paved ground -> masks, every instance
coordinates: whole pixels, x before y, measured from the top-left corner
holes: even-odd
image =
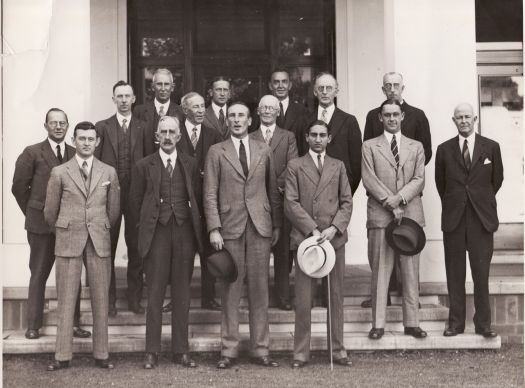
[[[219,371],[215,368],[218,354],[198,354],[194,357],[200,366],[194,370],[188,370],[171,363],[168,354],[162,356],[159,367],[152,371],[142,370],[142,355],[137,353],[111,355],[117,367],[111,371],[96,369],[89,355],[76,355],[70,369],[56,372],[45,372],[46,365],[52,358],[51,354],[14,356],[8,355],[3,356],[3,386],[20,388],[27,387],[124,387],[128,388],[152,386],[181,387],[344,387],[496,387],[523,387],[524,354],[522,345],[504,345],[500,351],[425,351],[395,352],[391,351],[350,353],[355,366],[351,368],[334,367],[334,372],[330,371],[326,353],[314,353],[310,366],[300,371],[290,370],[290,353],[283,353],[275,355],[282,365],[276,369],[268,369],[252,365],[243,358],[233,370]]]

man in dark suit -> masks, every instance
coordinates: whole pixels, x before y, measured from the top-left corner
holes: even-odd
[[[416,140],[422,143],[425,155],[425,165],[429,163],[432,155],[431,138],[429,123],[424,111],[415,107],[411,106],[403,99],[402,94],[404,90],[403,78],[400,73],[392,72],[384,74],[382,90],[388,100],[394,100],[399,101],[403,109],[404,114],[404,118],[401,124],[401,133],[408,138]],[[383,134],[383,124],[379,118],[381,114],[379,107],[368,112],[366,119],[363,141],[374,138]],[[391,291],[401,291],[402,285],[397,283],[397,273],[401,270],[397,267],[392,273],[389,289]],[[362,302],[362,307],[368,308],[372,307],[372,301],[369,299]],[[388,304],[390,304],[390,294],[388,297]],[[396,267],[398,262],[396,259]]]
[[[258,114],[260,118],[260,128],[249,135],[254,139],[265,142],[270,146],[272,152],[278,188],[281,195],[281,199],[284,200],[284,193],[286,170],[287,163],[298,156],[295,136],[291,131],[287,131],[276,125],[276,120],[280,113],[279,100],[275,97],[271,95],[266,95],[261,98],[258,108]],[[277,307],[283,310],[292,310],[290,295],[289,274],[291,267],[290,241],[289,237],[291,229],[291,225],[287,220],[283,220],[283,225],[279,240],[272,250],[274,257],[274,277],[275,287],[274,291],[277,301]]]
[[[194,159],[176,150],[176,145],[181,137],[179,120],[169,116],[165,116],[160,119],[157,134],[160,144],[159,151],[139,161],[133,170],[130,198],[130,207],[131,217],[138,226],[138,252],[140,257],[144,258],[146,277],[148,284],[148,300],[146,320],[146,352],[144,364],[145,369],[152,369],[156,366],[161,348],[162,304],[167,284],[171,281],[171,296],[174,310],[171,316],[172,330],[172,349],[174,361],[192,369],[196,365],[189,355],[188,334],[188,321],[190,302],[190,279],[196,250],[202,251],[202,229],[198,204],[194,187],[199,181],[197,166]]]
[[[215,129],[221,136],[223,140],[226,140],[230,135],[226,118],[227,110],[227,103],[230,98],[230,82],[225,77],[219,76],[212,80],[211,87],[208,92],[212,101],[206,110],[203,123],[206,127]]]
[[[137,256],[136,245],[137,241],[136,228],[129,221],[127,204],[130,184],[130,176],[133,165],[142,158],[154,152],[152,133],[147,130],[146,123],[131,115],[131,107],[135,99],[132,87],[124,81],[119,81],[114,85],[112,98],[117,110],[116,114],[107,119],[97,122],[96,127],[100,140],[94,154],[97,158],[116,169],[121,187],[121,209],[125,223],[125,239],[128,252],[127,289],[128,308],[136,314],[143,314],[145,310],[140,304],[143,285],[143,267],[141,258]],[[111,282],[109,298],[109,315],[114,317],[117,313],[115,304],[116,300],[116,289],[114,264],[117,245],[120,232],[121,217],[111,231],[112,246],[111,275]]]
[[[181,123],[183,119],[183,113],[181,107],[172,100],[171,97],[175,87],[173,75],[168,69],[163,68],[155,70],[152,80],[152,89],[155,95],[154,99],[143,104],[135,106],[133,113],[135,117],[147,123],[146,128],[150,133],[155,145],[158,150],[158,143],[155,137],[155,133],[157,129],[159,118],[165,115],[177,117]]]
[[[235,260],[238,270],[238,278],[232,283],[225,284],[222,298],[223,312],[221,328],[221,358],[216,367],[220,369],[226,369],[232,366],[239,353],[239,305],[245,278],[248,291],[251,351],[254,363],[268,367],[275,367],[279,364],[269,357],[268,284],[270,252],[271,247],[277,243],[282,223],[282,203],[276,181],[271,150],[266,144],[248,137],[248,128],[251,123],[249,108],[243,103],[237,102],[229,106],[227,116],[231,138],[210,147],[206,159],[204,181],[204,207],[211,246],[216,250],[226,249]]]
[[[55,230],[56,238],[55,247],[58,309],[55,360],[48,366],[47,371],[54,371],[69,367],[72,356],[72,326],[75,297],[79,289],[83,260],[87,269],[87,276],[90,286],[91,307],[93,314],[93,355],[96,366],[106,369],[113,369],[113,364],[109,361],[108,338],[108,303],[111,265],[110,261],[111,249],[110,229],[114,226],[120,215],[120,198],[118,177],[114,168],[103,163],[93,157],[96,145],[100,140],[93,124],[89,122],[80,122],[74,129],[73,142],[76,148],[75,157],[63,164],[53,168],[47,187],[44,215],[46,223]]]
[[[47,112],[44,126],[48,136],[43,142],[26,147],[16,162],[12,188],[12,192],[25,216],[25,227],[30,248],[29,266],[31,274],[28,291],[27,314],[27,329],[25,336],[29,339],[37,339],[40,335],[39,330],[42,326],[46,283],[55,261],[54,249],[55,245],[55,236],[52,229],[45,222],[43,212],[47,185],[52,168],[67,161],[75,155],[75,149],[65,143],[64,139],[68,128],[68,120],[65,112],[57,108],[52,108]],[[80,308],[80,292],[79,292],[75,309],[73,333],[74,337],[85,338],[90,337],[90,332],[79,328]]]
[[[448,291],[450,304],[448,326],[444,332],[444,336],[454,336],[464,332],[466,312],[465,301],[466,252],[468,252],[474,286],[474,297],[475,313],[474,318],[475,332],[488,338],[496,337],[497,333],[491,328],[491,315],[489,299],[489,273],[493,250],[493,234],[498,228],[499,224],[495,197],[503,182],[503,167],[499,143],[475,133],[476,116],[471,105],[464,102],[455,108],[453,119],[460,135],[438,145],[436,156],[435,181],[442,203],[442,226]]]

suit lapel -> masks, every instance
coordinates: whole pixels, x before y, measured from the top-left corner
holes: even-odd
[[[181,164],[181,169],[183,177],[185,181],[187,193],[189,198],[191,198],[191,190],[189,190],[193,187],[192,184],[192,180],[191,175],[187,172],[189,171],[188,162],[185,155],[181,153],[179,153],[177,158]]]
[[[223,142],[223,148],[225,157],[239,174],[241,177],[246,178],[243,171],[234,145],[233,142],[230,137],[227,141]],[[252,150],[250,148],[250,154]]]
[[[313,184],[317,186],[319,182],[320,178],[320,176],[317,168],[312,158],[308,152],[303,158],[303,162],[302,163],[301,168],[307,177],[310,179]]]
[[[262,152],[259,143],[258,143],[252,139],[251,140],[248,136],[248,141],[250,149],[250,160],[249,173],[247,179],[248,180],[250,179],[261,160]]]
[[[454,138],[455,139],[451,142],[452,150],[452,154],[457,162],[465,172],[467,172],[459,145],[459,135]]]
[[[475,136],[475,140],[473,154],[472,159],[471,170],[470,168],[471,172],[473,168],[477,166],[478,162],[483,154],[484,154],[484,149],[483,140],[477,133]]]
[[[59,165],[59,162],[51,147],[48,140],[47,139],[42,143],[41,144],[41,150],[43,159],[44,159],[50,168],[51,169],[54,167]],[[67,145],[66,148],[67,150]]]
[[[161,172],[161,168],[165,168],[158,152],[158,150],[151,159],[150,163],[148,168],[152,183],[154,192],[154,198],[160,198],[160,194]]]
[[[258,128],[258,129],[251,133],[250,135],[253,139],[264,142],[264,137],[263,139],[262,133],[260,128]]]
[[[399,167],[401,168],[404,164],[408,158],[408,156],[411,151],[412,145],[412,140],[408,138],[402,135],[401,134],[400,140],[401,144],[399,158]]]
[[[339,109],[339,108],[336,107],[333,114],[329,124],[331,128],[331,137],[332,141],[336,137],[338,133],[341,129],[343,122],[343,118]]]
[[[117,133],[119,125],[116,115],[113,115],[108,121],[108,133],[109,139],[114,151],[115,156],[118,158],[118,137]]]
[[[133,155],[135,146],[136,145],[138,136],[140,131],[140,127],[138,125],[137,120],[136,120],[132,117],[130,121],[129,130],[130,128],[130,145],[131,155]]]
[[[383,155],[388,162],[395,168],[397,168],[397,164],[396,163],[389,144],[385,136],[381,136],[380,142],[376,143],[376,147],[378,147],[379,152]]]
[[[317,198],[327,186],[331,180],[335,170],[335,164],[333,160],[325,155],[324,163],[321,176],[315,192],[314,194],[314,198]]]
[[[270,144],[270,147],[274,153],[278,146],[284,138],[284,136],[282,132],[280,131],[278,127],[275,128]]]
[[[80,170],[80,168],[75,158],[72,158],[71,160],[67,162],[67,166],[66,167],[67,171],[71,178],[86,198],[88,197],[87,192],[85,185],[84,179],[81,175]]]
[[[101,178],[103,171],[103,169],[101,163],[95,158],[94,157],[93,161],[91,173],[91,180],[89,190],[89,194],[88,198],[92,194]]]
[[[145,113],[147,120],[147,122],[152,123],[154,122],[156,110],[153,100],[151,101],[150,101],[146,107],[146,113]]]

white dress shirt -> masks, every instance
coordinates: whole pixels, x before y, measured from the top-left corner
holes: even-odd
[[[279,101],[282,105],[283,109],[282,115],[285,116],[287,110],[289,105],[289,99],[288,95],[285,99]]]
[[[201,129],[201,124],[193,125],[195,124],[191,123],[187,118],[185,121],[185,128],[186,128],[190,141],[193,134],[193,128],[197,128],[197,139],[201,138],[200,137]]]
[[[231,136],[233,143],[237,153],[238,158],[239,156],[240,140],[242,140],[245,148],[247,160],[247,164],[249,170],[250,167],[250,155],[249,138],[250,137],[246,136],[242,139],[239,139],[233,136]]]
[[[78,154],[75,154],[75,157],[78,164],[81,169],[84,162],[88,163],[87,164],[87,168],[89,172],[90,174],[91,172],[94,156],[93,158],[93,155],[86,159],[81,158]]]
[[[270,137],[273,137],[276,126],[276,124],[275,123],[270,126],[267,126],[261,123],[260,129],[262,133],[263,139],[266,139],[266,133],[269,128],[270,131]]]
[[[326,117],[326,123],[328,123],[330,122],[335,110],[335,104],[331,104],[329,107],[325,108],[321,106],[320,104],[318,107],[318,113],[317,118],[318,120],[322,120],[322,111],[326,109],[327,112]]]
[[[171,164],[174,169],[175,166],[177,157],[177,153],[176,149],[171,153],[173,154],[168,154],[160,148],[159,149],[159,154],[163,163],[164,167],[167,168],[169,158],[171,160]]]
[[[226,104],[221,107],[216,104],[213,101],[211,105],[217,119],[221,118],[220,117],[220,110],[222,109],[226,122],[227,108]]]
[[[318,159],[318,155],[321,155],[321,160],[323,167],[324,165],[324,161],[326,153],[326,151],[325,151],[321,153],[320,154],[315,152],[310,149],[309,148],[309,153],[313,160],[315,165],[319,170]]]
[[[400,149],[401,151],[401,131],[399,131],[395,134],[398,151],[398,155],[400,156],[401,154]],[[384,131],[384,135],[386,138],[389,144],[391,144],[394,134],[391,133],[387,131]]]
[[[161,105],[163,108],[164,106],[164,115],[167,115],[170,104],[170,100],[169,100],[165,103],[160,103],[155,97],[154,101],[154,105],[158,115],[159,113]]]
[[[61,143],[57,143],[48,137],[48,141],[55,156],[57,156],[57,144],[60,148],[61,154],[64,159],[65,157],[65,152],[66,148],[65,143],[63,140]]]
[[[475,140],[475,134],[476,136],[475,130],[473,133],[466,138],[459,134],[459,142],[460,152],[462,152],[463,148],[463,144],[465,140],[465,139],[468,141],[467,144],[469,151],[471,160],[472,160],[474,148]]]
[[[129,129],[131,119],[132,117],[131,112],[129,115],[125,116],[117,112],[116,115],[119,124],[122,128],[123,122],[124,119],[128,120],[126,122],[127,129],[128,127]]]

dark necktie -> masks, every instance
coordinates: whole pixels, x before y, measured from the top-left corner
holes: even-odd
[[[127,119],[123,119],[122,122],[122,129],[125,135],[127,132],[128,128],[127,123]]]
[[[225,122],[225,116],[223,110],[223,108],[221,108],[219,112],[219,122],[222,128],[223,126],[224,128]]]
[[[468,142],[466,138],[463,143],[462,154],[465,166],[468,172],[470,170],[471,166],[471,159],[468,146]]]
[[[318,154],[317,157],[317,161],[319,174],[322,175],[323,166],[321,154]]]
[[[399,167],[399,160],[398,147],[395,134],[393,135],[391,143],[391,150],[393,155],[396,162],[396,167]]]
[[[240,141],[239,154],[239,158],[245,177],[249,176],[248,175],[249,169],[248,170],[247,157],[245,147],[241,139]]]
[[[57,158],[60,164],[63,162],[63,157],[61,151],[60,145],[57,144],[56,148],[57,152]]]
[[[284,124],[284,115],[285,115],[283,107],[282,102],[279,102],[280,113],[279,114],[277,121],[277,125],[282,128]]]
[[[172,176],[173,171],[173,167],[171,163],[171,159],[168,159],[167,162],[167,171],[170,177]]]

